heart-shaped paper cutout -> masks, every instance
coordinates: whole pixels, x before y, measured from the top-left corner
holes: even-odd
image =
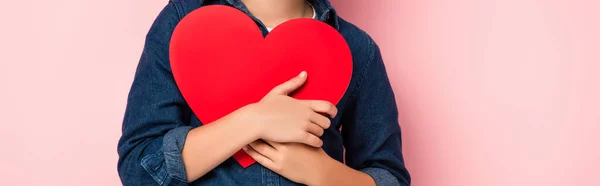
[[[185,16],[178,24],[172,36],[170,46],[170,58],[172,71],[178,87],[189,106],[203,124],[208,124],[248,104],[258,102],[274,87],[296,76],[302,71],[308,72],[308,79],[304,86],[293,94],[294,99],[324,100],[337,104],[345,92],[350,82],[352,71],[352,58],[350,50],[344,38],[333,28],[325,23],[311,19],[294,19],[281,24],[264,38],[255,22],[243,12],[231,7],[220,5],[212,5],[197,9]],[[232,156],[245,168],[255,161],[242,150]]]

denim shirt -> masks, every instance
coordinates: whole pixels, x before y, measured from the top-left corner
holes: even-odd
[[[250,13],[240,0],[170,0],[166,6],[157,17],[146,37],[146,41],[129,94],[122,129],[122,135],[118,144],[118,170],[123,186],[182,186],[191,185],[224,186],[247,185],[284,186],[299,185],[256,163],[245,169],[240,166],[234,159],[230,158],[197,180],[188,184],[181,152],[188,132],[193,128],[202,126],[201,122],[194,114],[186,103],[175,83],[169,63],[169,44],[172,33],[178,22],[187,14],[203,5],[218,4],[232,6],[248,14],[255,22],[264,35],[268,34],[266,27]],[[401,148],[401,134],[398,122],[398,114],[394,94],[389,82],[379,49],[370,36],[360,29],[340,18],[327,0],[310,0],[317,13],[316,19],[327,23],[340,32],[348,43],[353,57],[353,69],[351,81],[345,94],[337,105],[339,113],[332,121],[331,127],[327,129],[322,137],[324,151],[335,160],[343,162],[348,166],[371,176],[379,186],[395,185],[410,186],[410,176],[404,164]]]

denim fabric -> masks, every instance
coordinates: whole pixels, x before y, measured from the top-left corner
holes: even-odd
[[[268,33],[264,25],[249,13],[243,3],[239,0],[171,0],[157,17],[146,37],[146,41],[128,98],[127,106],[122,128],[122,136],[118,144],[119,163],[118,170],[122,183],[127,186],[150,186],[154,185],[169,186],[203,185],[214,186],[255,185],[278,186],[287,186],[298,185],[256,163],[244,170],[234,159],[230,158],[196,181],[188,184],[181,153],[188,131],[195,127],[202,127],[201,123],[188,106],[176,86],[169,63],[168,49],[171,35],[177,23],[188,13],[204,5],[215,4],[228,5],[239,9],[251,16],[265,36]],[[323,148],[329,156],[341,162],[344,162],[344,146],[346,150],[345,162],[349,167],[363,172],[373,177],[378,185],[410,185],[410,176],[404,164],[401,148],[401,136],[395,100],[378,47],[368,34],[338,16],[327,0],[311,0],[319,19],[331,25],[343,35],[350,47],[353,57],[353,72],[349,88],[337,106],[340,112],[337,117],[333,118],[331,128],[327,129],[322,137],[324,143]]]

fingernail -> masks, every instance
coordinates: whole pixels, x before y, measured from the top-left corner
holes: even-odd
[[[301,77],[307,76],[306,75],[306,71],[302,71],[299,75]]]

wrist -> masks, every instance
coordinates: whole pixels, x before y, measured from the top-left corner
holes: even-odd
[[[327,156],[324,156],[321,162],[321,166],[317,166],[320,167],[315,171],[313,172],[314,174],[310,180],[308,181],[307,185],[314,186],[323,186],[330,185],[329,182],[330,184],[329,178],[335,177],[335,170],[336,170],[339,163],[339,162],[332,158],[326,155]]]
[[[260,127],[261,127],[259,122],[255,121],[251,108],[253,104],[250,104],[239,109],[232,113],[232,123],[235,123],[236,127],[244,131],[245,131],[245,133],[249,135],[250,141],[249,143],[254,141],[260,139],[262,134],[261,131],[262,131]]]
[[[313,177],[312,183],[308,183],[308,185],[313,186],[318,186],[341,185],[357,185],[364,186],[371,185],[375,186],[376,184],[373,178],[369,175],[365,173],[355,170],[340,162],[332,158],[327,158],[329,159],[322,163],[323,165],[318,174]]]

